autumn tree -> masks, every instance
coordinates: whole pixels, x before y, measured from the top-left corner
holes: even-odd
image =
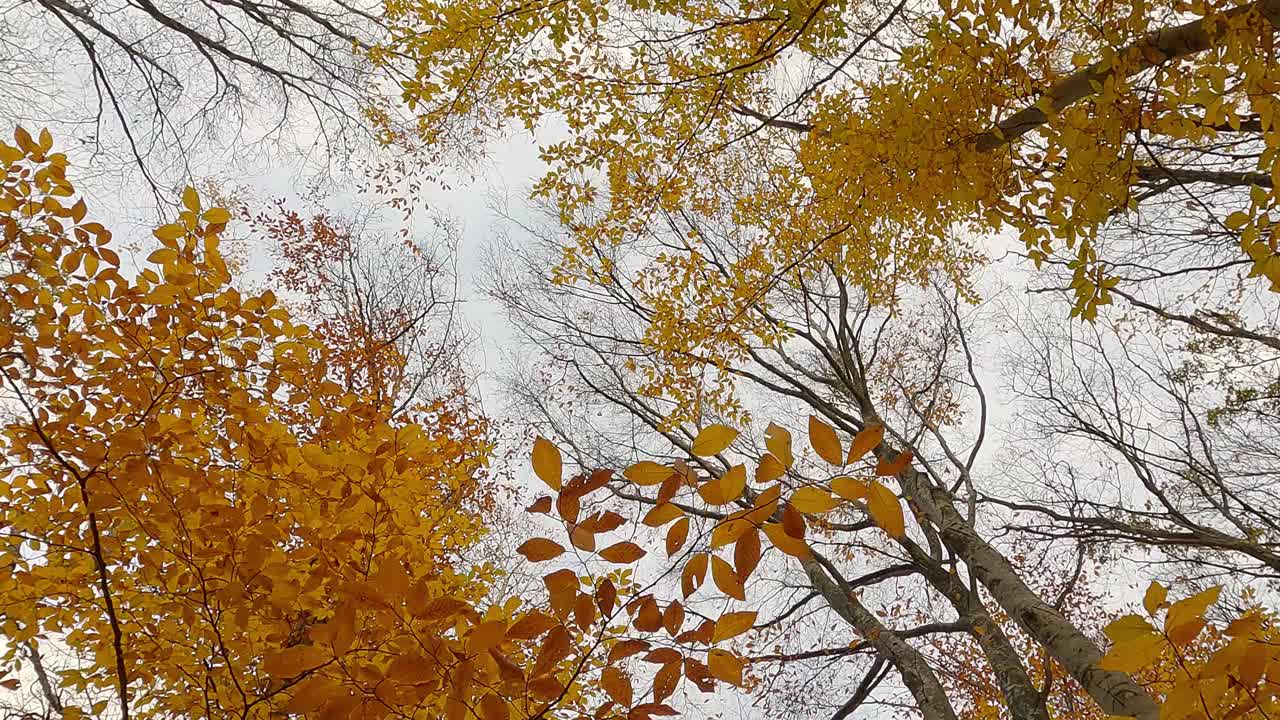
[[[1181,563],[1176,586],[1191,594],[1210,576],[1227,582],[1235,598],[1249,576],[1274,578],[1268,560],[1275,543],[1262,516],[1274,515],[1267,458],[1271,434],[1257,417],[1248,439],[1206,401],[1223,393],[1187,400],[1185,381],[1194,365],[1244,357],[1256,364],[1223,371],[1237,384],[1255,365],[1261,377],[1273,366],[1265,341],[1196,329],[1139,306],[1127,321],[1065,327],[1048,302],[996,313],[1002,302],[971,309],[955,286],[941,280],[922,290],[901,290],[894,308],[881,306],[836,269],[786,272],[765,295],[741,298],[737,318],[725,307],[692,308],[683,325],[665,321],[672,307],[737,283],[743,231],[733,217],[672,212],[623,246],[600,249],[601,261],[616,269],[602,283],[564,282],[556,263],[567,234],[551,207],[550,223],[531,227],[499,252],[490,287],[529,342],[548,354],[511,385],[522,409],[582,467],[628,468],[607,499],[646,525],[688,521],[689,542],[676,564],[699,575],[718,553],[734,574],[708,580],[733,599],[731,611],[756,613],[752,648],[777,641],[783,649],[759,654],[762,683],[782,682],[808,661],[811,682],[831,683],[835,716],[872,702],[900,703],[892,677],[911,695],[907,703],[929,718],[972,713],[974,689],[953,683],[961,673],[981,678],[999,693],[994,706],[1010,717],[1054,717],[1071,701],[1106,714],[1154,717],[1161,692],[1149,693],[1137,667],[1104,664],[1103,607],[1068,616],[1046,572],[1070,577],[1078,558],[1138,554]],[[695,238],[710,269],[658,280],[648,272],[656,256],[691,251],[685,239]],[[697,447],[710,428],[735,441],[708,455]],[[1181,331],[1218,347],[1217,356],[1180,345]],[[1264,319],[1274,306],[1265,294],[1240,305]],[[683,481],[656,480],[656,495],[645,480],[686,467]],[[775,554],[738,550],[738,540],[752,537]],[[1007,351],[990,322],[1010,317]],[[788,448],[790,438],[808,434],[812,455]],[[852,638],[831,635],[832,616],[849,624]],[[1013,408],[1025,411],[1020,423],[995,423]],[[715,335],[696,334],[713,317],[722,321]],[[735,335],[731,322],[753,324],[751,336]],[[732,363],[711,348],[733,346]],[[992,403],[1009,391],[1022,402]],[[1053,266],[1033,281],[1058,278]],[[740,439],[727,425],[752,430]],[[1008,385],[991,387],[992,371]]]
[[[218,250],[230,213],[204,204],[194,189],[183,192],[181,217],[154,230],[154,249],[136,274],[123,269],[110,231],[95,220],[67,177],[67,158],[54,150],[52,137],[17,131],[14,144],[0,144],[0,249],[6,270],[0,289],[0,369],[4,384],[3,471],[0,475],[0,627],[5,671],[38,662],[23,649],[50,640],[72,653],[75,663],[34,671],[56,689],[48,695],[62,717],[271,717],[281,713],[371,717],[533,717],[586,703],[580,677],[604,630],[538,609],[538,598],[492,597],[490,587],[500,568],[466,561],[466,552],[484,534],[484,515],[469,502],[483,478],[492,446],[485,425],[415,407],[396,413],[392,399],[374,389],[342,386],[343,354],[293,317],[269,291],[245,293],[235,287]],[[578,580],[570,573],[556,586],[577,593]],[[32,677],[29,672],[0,678],[7,685]]]
[[[1275,39],[1280,9],[1274,2],[1112,2],[1070,8],[1057,3],[984,0],[799,4],[729,3],[532,2],[513,9],[500,3],[406,3],[386,1],[396,40],[374,58],[408,55],[417,60],[417,79],[403,88],[427,142],[460,117],[488,131],[511,124],[552,129],[542,150],[550,167],[533,192],[553,205],[569,229],[561,277],[600,281],[611,274],[609,248],[638,242],[648,226],[681,211],[732,218],[739,225],[732,284],[708,288],[659,309],[658,320],[692,323],[694,338],[717,332],[752,335],[751,314],[737,312],[742,297],[768,296],[778,274],[832,267],[879,304],[892,300],[896,288],[941,274],[963,281],[987,236],[1014,235],[1031,261],[1066,264],[1075,312],[1092,318],[1130,272],[1126,227],[1178,224],[1179,251],[1198,253],[1200,266],[1240,262],[1274,291],[1280,272],[1275,243]],[[715,271],[711,251],[692,235],[648,266],[649,281]],[[1145,233],[1144,253],[1168,253]],[[738,351],[727,343],[703,351],[719,355]]]

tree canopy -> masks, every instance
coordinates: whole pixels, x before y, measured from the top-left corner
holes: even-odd
[[[88,63],[91,81],[120,124],[133,162],[187,162],[192,126],[171,113],[207,119],[214,143],[250,87],[280,89],[252,101],[280,114],[282,142],[302,100],[322,130],[378,138],[381,150],[358,159],[389,208],[409,213],[429,195],[422,181],[514,134],[537,144],[543,163],[528,199],[459,273],[463,222],[393,231],[371,220],[379,212],[310,195],[261,204],[215,182],[174,192],[150,236],[134,239],[72,181],[111,162],[67,151],[50,132],[18,129],[0,153],[0,710],[20,718],[444,718],[448,720],[645,720],[682,714],[723,714],[748,695],[760,714],[797,720],[900,716],[940,720],[1264,720],[1280,713],[1276,583],[1280,581],[1280,252],[1277,0],[1119,0],[1092,5],[994,0],[744,3],[581,0],[264,3],[71,5],[51,0],[0,14],[49,17]],[[500,390],[467,345],[502,312],[514,337]],[[478,328],[463,327],[470,280],[490,314]],[[56,101],[26,109],[64,124]]]

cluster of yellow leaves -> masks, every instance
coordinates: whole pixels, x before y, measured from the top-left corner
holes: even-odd
[[[679,571],[682,598],[664,601],[635,582],[616,583],[607,577],[594,583],[594,596],[581,593],[572,571],[563,568],[545,576],[553,607],[573,608],[575,621],[585,629],[601,615],[603,622],[643,634],[665,631],[682,649],[705,644],[705,652],[683,652],[670,648],[651,650],[642,660],[661,665],[654,679],[653,701],[660,704],[674,691],[681,675],[706,691],[714,679],[742,687],[746,661],[722,644],[752,630],[758,614],[753,610],[727,610],[686,630],[684,603],[710,583],[728,599],[746,602],[748,583],[768,547],[802,560],[813,556],[805,539],[808,523],[850,509],[867,514],[890,535],[906,532],[903,511],[895,493],[877,480],[838,475],[824,485],[804,484],[785,493],[784,479],[795,460],[789,431],[772,424],[766,434],[767,452],[758,464],[750,486],[746,465],[736,463],[719,475],[701,476],[684,460],[669,465],[641,460],[622,471],[622,480],[638,489],[657,488],[640,523],[651,528],[665,528],[666,567]],[[559,450],[545,438],[536,439],[531,453],[534,472],[556,495],[539,498],[528,510],[558,517],[570,545],[578,554],[628,566],[649,555],[632,541],[602,543],[597,537],[623,528],[627,519],[610,509],[583,516],[582,499],[618,480],[610,470],[598,470],[563,483],[563,463]],[[815,417],[810,419],[810,440],[814,451],[839,470],[853,467],[874,451],[885,455],[873,465],[875,476],[891,476],[908,469],[910,454],[888,456],[882,426],[869,426],[851,439],[847,451],[835,430]],[[614,643],[601,677],[612,701],[625,706],[637,695],[632,675],[613,664],[653,646],[646,639],[626,638]],[[695,457],[711,457],[727,452],[739,433],[725,425],[710,425],[698,431],[689,449]],[[530,561],[543,562],[561,557],[569,549],[552,538],[531,538],[518,549]],[[692,519],[704,530],[691,536]]]
[[[535,189],[554,206],[571,237],[555,276],[562,282],[616,283],[621,272],[647,310],[646,341],[655,352],[638,371],[649,394],[671,396],[678,408],[714,408],[736,419],[745,418],[724,368],[744,359],[746,343],[776,344],[783,332],[761,319],[788,285],[833,272],[880,303],[893,301],[897,287],[945,274],[962,282],[977,257],[971,237],[1001,232],[1019,235],[1036,265],[1059,254],[1074,272],[1075,313],[1092,319],[1116,286],[1094,244],[1099,231],[1115,216],[1136,210],[1143,173],[1223,161],[1205,149],[1247,121],[1261,124],[1248,153],[1257,166],[1231,165],[1229,175],[1257,177],[1246,204],[1211,220],[1236,235],[1255,272],[1280,290],[1276,189],[1280,131],[1276,126],[1280,67],[1273,58],[1278,11],[1273,0],[1113,0],[1074,8],[1046,0],[943,0],[936,8],[914,7],[909,31],[897,10],[842,2],[802,4],[754,0],[738,3],[584,0],[524,3],[384,0],[394,37],[374,58],[413,58],[419,74],[403,83],[403,98],[419,115],[422,140],[446,143],[464,120],[486,130],[514,121],[530,128],[556,119],[569,129],[564,139],[541,147],[550,169]],[[1208,48],[1171,58],[1145,40],[1158,30],[1198,21],[1204,25]],[[867,38],[883,18],[888,29],[875,43],[907,42],[902,51],[862,64]],[[1042,113],[1027,132],[997,126],[1022,111]],[[762,127],[775,112],[792,127]],[[776,82],[806,68],[819,68],[793,82]]]
[[[388,403],[349,391],[331,380],[325,345],[266,292],[247,296],[235,288],[218,248],[228,212],[203,206],[195,190],[185,190],[176,221],[155,229],[155,248],[137,273],[124,272],[107,228],[91,220],[66,177],[67,163],[46,131],[35,138],[20,129],[14,145],[0,143],[0,361],[7,421],[0,429],[0,596],[5,599],[0,625],[5,666],[18,661],[17,648],[35,637],[65,643],[81,661],[58,672],[62,685],[112,699],[67,713],[164,717],[265,718],[282,712],[322,717],[525,718],[579,702],[577,653],[583,635],[563,624],[568,615],[521,607],[520,599],[488,599],[495,568],[470,566],[463,558],[484,533],[484,517],[467,507],[491,450],[485,426],[478,418],[411,413],[391,421]]]
[[[1273,717],[1280,708],[1280,645],[1274,615],[1257,608],[1248,610],[1220,629],[1207,620],[1207,614],[1219,597],[1221,589],[1214,587],[1170,603],[1167,589],[1158,582],[1151,584],[1144,597],[1145,615],[1127,615],[1110,623],[1104,630],[1113,644],[1099,666],[1148,678],[1147,689],[1158,694],[1162,703],[1161,720],[1206,720]],[[1208,634],[1212,641],[1207,649],[1198,645]]]

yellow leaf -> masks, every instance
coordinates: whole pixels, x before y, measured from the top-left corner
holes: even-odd
[[[162,240],[175,240],[184,236],[187,232],[186,228],[179,224],[166,224],[154,230],[153,233],[156,237]]]
[[[707,666],[711,675],[716,678],[735,686],[742,686],[744,664],[739,658],[724,650],[713,648],[708,651]]]
[[[900,538],[905,532],[905,518],[898,497],[890,490],[880,483],[873,481],[870,485],[866,502],[868,511],[874,521],[891,536]]]
[[[624,476],[635,484],[643,486],[659,485],[676,472],[668,467],[655,462],[645,460],[631,466],[624,471]]]
[[[1129,614],[1109,623],[1104,629],[1105,634],[1116,644],[1125,643],[1145,637],[1157,634],[1157,630],[1143,618],[1137,615]]]
[[[1144,596],[1144,607],[1149,615],[1154,616],[1161,607],[1165,604],[1167,597],[1167,590],[1162,584],[1157,581],[1153,581],[1149,586]]]
[[[183,189],[181,197],[184,206],[187,210],[198,214],[200,211],[200,202],[198,194],[194,188],[188,186]]]
[[[818,417],[810,415],[809,420],[809,435],[811,444],[817,454],[830,464],[838,466],[843,464],[844,457],[840,441],[834,429]]]
[[[745,633],[754,626],[758,614],[754,611],[726,613],[716,620],[711,643],[719,643]]]
[[[845,464],[851,464],[857,461],[880,444],[883,439],[884,433],[883,425],[868,425],[853,438]]]
[[[761,458],[755,474],[755,479],[757,483],[768,483],[781,477],[786,474],[786,469],[780,460],[771,453],[767,453]]]
[[[1229,214],[1226,218],[1224,223],[1228,229],[1235,230],[1239,230],[1249,223],[1250,217],[1247,213],[1240,211],[1236,211]]]
[[[225,224],[230,221],[231,217],[230,213],[222,208],[216,207],[210,209],[204,213],[202,217],[205,222],[209,224]]]
[[[684,516],[684,511],[678,507],[670,503],[662,503],[653,507],[642,520],[643,524],[652,527],[659,527],[674,519]]]
[[[794,458],[791,447],[792,441],[790,432],[772,422],[766,429],[765,434],[766,449],[786,468],[790,468],[794,462]]]
[[[1217,601],[1221,591],[1221,586],[1215,586],[1172,604],[1167,612],[1164,624],[1165,633],[1174,644],[1185,645],[1197,636],[1205,624],[1204,615],[1210,606]]]
[[[467,652],[473,655],[486,652],[492,648],[497,647],[505,637],[508,624],[503,620],[494,620],[477,624],[466,637]]]
[[[294,677],[302,673],[315,668],[323,664],[331,658],[331,654],[322,647],[303,645],[297,645],[266,656],[263,661],[263,670],[271,676],[282,679]]]
[[[1115,644],[1098,664],[1098,668],[1128,673],[1134,673],[1149,666],[1158,660],[1167,644],[1164,637],[1156,634],[1134,639],[1122,644]]]
[[[739,434],[737,430],[728,427],[724,425],[716,424],[702,429],[696,437],[692,445],[692,454],[700,456],[715,456],[727,448]]]
[[[558,449],[549,441],[539,436],[534,442],[532,453],[532,462],[534,470],[538,477],[544,481],[552,490],[559,491],[562,486],[562,475],[563,471],[561,455]]]
[[[806,486],[795,491],[788,501],[798,510],[805,513],[817,514],[829,512],[837,506],[837,502],[826,489],[810,486]]]
[[[832,480],[831,487],[836,494],[845,499],[853,501],[861,500],[867,497],[869,490],[868,483],[844,476],[840,476]]]

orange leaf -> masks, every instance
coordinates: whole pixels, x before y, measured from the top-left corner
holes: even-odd
[[[743,586],[732,566],[725,560],[717,556],[711,556],[711,566],[713,579],[718,588],[727,595],[739,600],[745,600],[745,591]]]
[[[534,610],[527,614],[510,627],[507,633],[508,637],[517,640],[529,640],[537,638],[558,624],[556,620],[541,612]]]
[[[885,426],[877,424],[867,426],[855,436],[851,444],[847,458],[846,465],[856,462],[873,449],[883,440]]]
[[[544,576],[543,580],[549,592],[551,605],[559,617],[565,617],[572,607],[575,601],[579,584],[578,576],[571,570],[565,568]]]
[[[690,524],[689,518],[683,517],[670,527],[667,534],[665,544],[668,557],[672,556],[682,548],[687,538],[689,530]]]
[[[532,462],[533,468],[538,477],[544,481],[552,490],[559,491],[562,486],[562,461],[560,452],[551,442],[540,436],[535,439],[532,452]]]
[[[509,720],[510,715],[507,703],[493,693],[488,693],[481,700],[479,706],[479,717],[483,720]]]
[[[753,527],[750,531],[742,535],[738,540],[735,546],[734,555],[735,570],[738,578],[744,585],[758,564],[761,556],[761,544],[758,530]]]
[[[724,614],[716,620],[711,643],[719,643],[745,633],[753,627],[757,618],[757,612],[753,611],[746,612],[736,612]]]
[[[869,489],[867,501],[867,509],[873,520],[892,537],[901,537],[905,532],[905,518],[898,497],[890,490],[879,482],[871,482]]]
[[[550,539],[542,538],[532,538],[521,545],[516,551],[532,562],[540,562],[549,560],[561,555],[564,551],[563,547]]]
[[[321,665],[333,657],[329,651],[321,647],[306,645],[297,645],[266,656],[262,663],[262,668],[267,674],[277,678],[291,678]]]
[[[699,495],[710,505],[723,505],[737,500],[742,494],[746,486],[746,471],[744,465],[735,465],[718,478],[714,478],[698,488]]]
[[[505,620],[496,620],[482,623],[474,627],[466,637],[467,652],[471,654],[479,654],[499,645],[505,637],[507,626]]]
[[[838,466],[843,464],[844,455],[840,441],[834,429],[819,418],[811,415],[809,419],[809,435],[811,444],[817,454],[830,464]]]
[[[683,595],[686,599],[704,583],[708,564],[708,557],[706,553],[698,553],[693,555],[682,570],[682,589]]]
[[[876,470],[876,475],[884,477],[894,476],[907,469],[910,464],[913,457],[911,451],[907,450],[899,454],[891,461],[887,461],[883,458],[877,463]]]
[[[704,428],[697,434],[691,448],[693,454],[699,456],[713,456],[719,454],[729,446],[738,435],[738,431],[724,425],[716,424]]]
[[[537,677],[551,672],[560,661],[569,656],[572,650],[572,639],[567,629],[562,625],[558,625],[549,632],[539,650],[530,677]]]
[[[618,564],[625,564],[632,563],[637,561],[646,555],[646,551],[636,544],[631,542],[621,542],[610,546],[602,550],[598,553],[604,560]]]

